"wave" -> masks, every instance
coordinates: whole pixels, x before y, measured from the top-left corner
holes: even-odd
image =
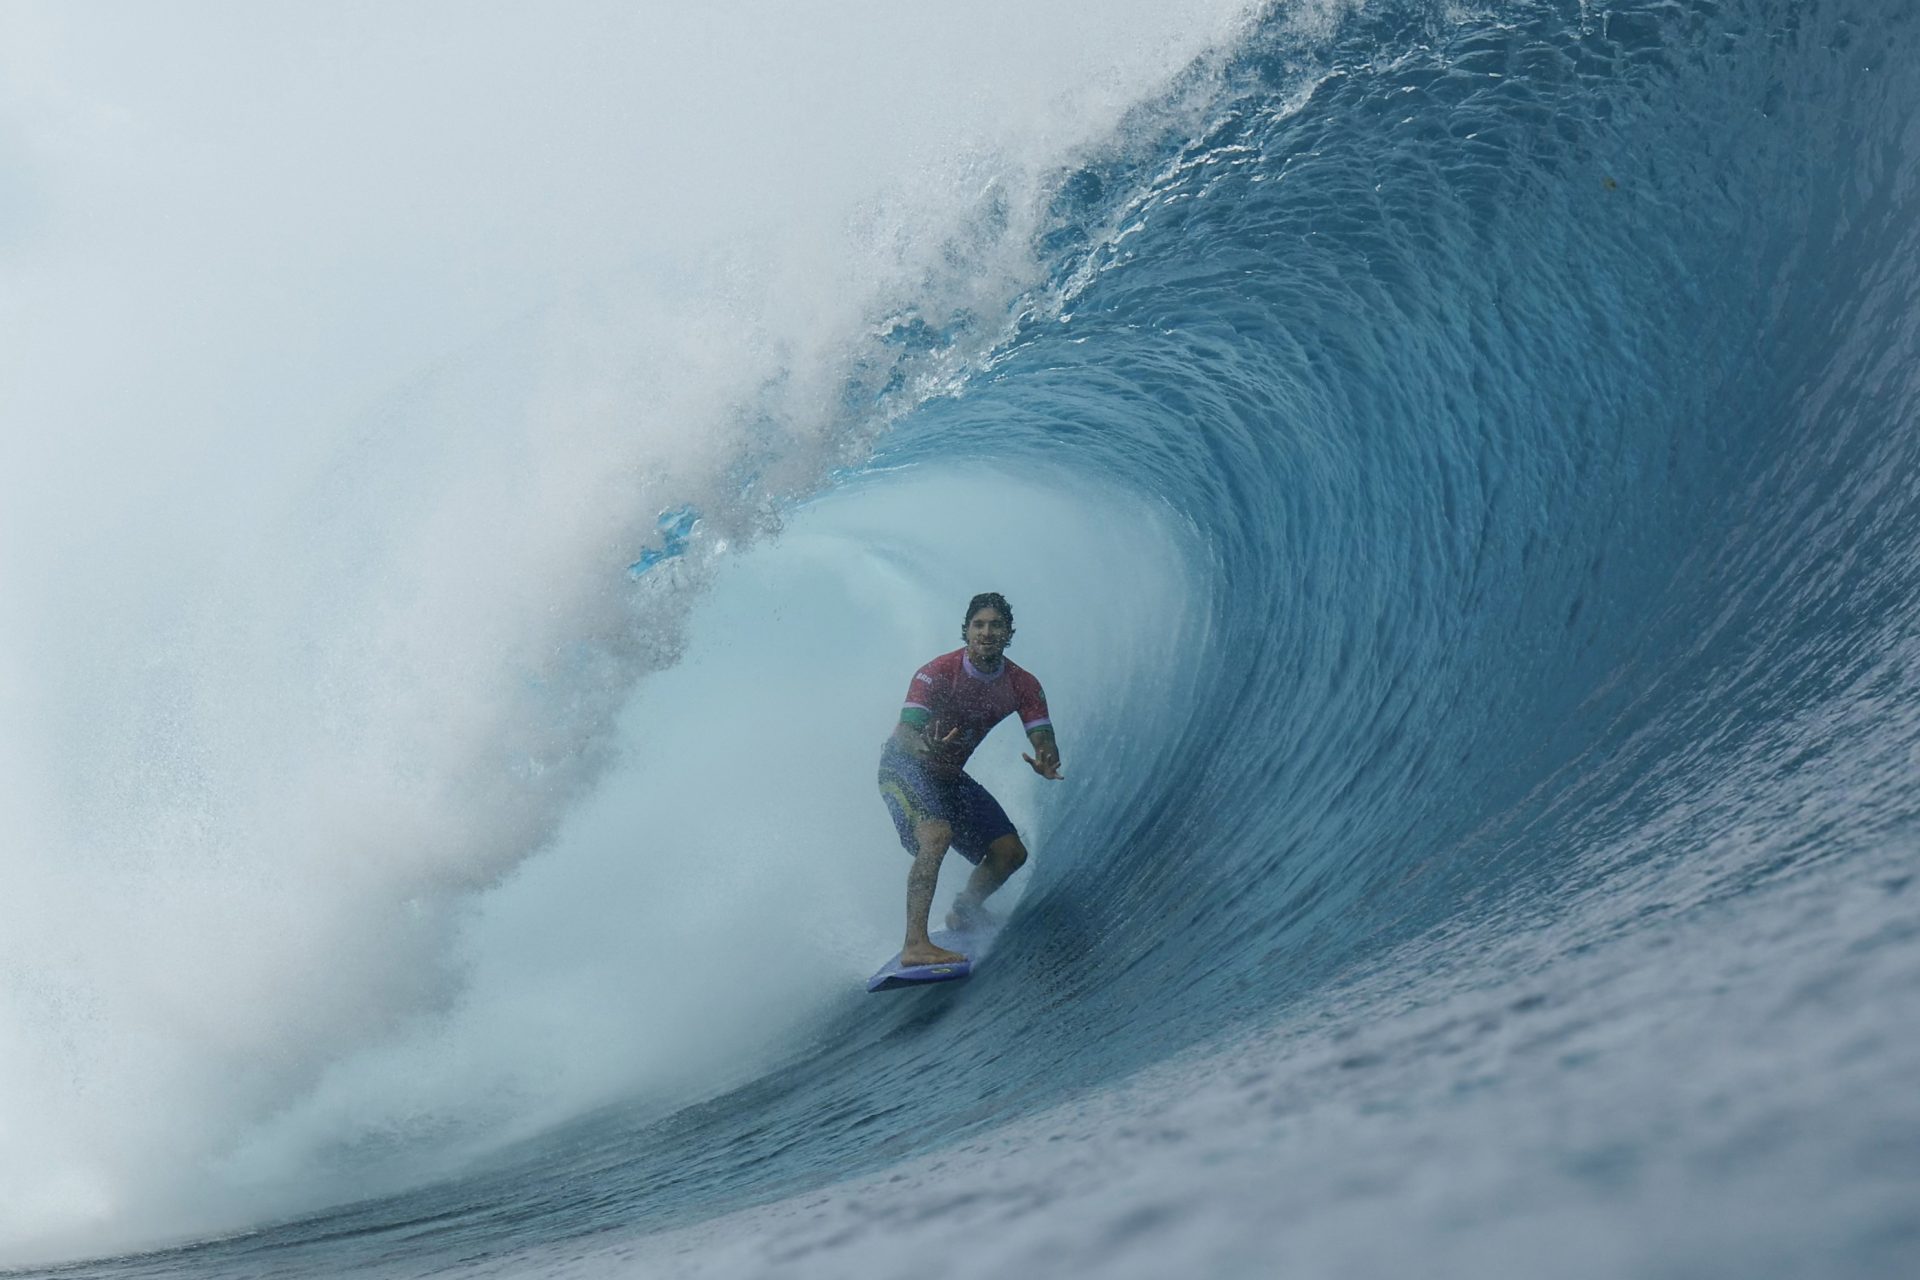
[[[597,420],[577,375],[559,403],[464,376],[412,403],[400,445],[368,449],[321,491],[339,529],[274,634],[319,633],[271,690],[377,651],[379,680],[327,687],[272,719],[302,731],[235,737],[252,767],[326,784],[291,863],[304,940],[229,873],[243,832],[289,831],[284,815],[221,821],[200,875],[163,877],[171,938],[219,923],[217,954],[167,942],[174,977],[309,993],[225,1034],[224,1066],[302,1047],[221,1136],[223,1212],[247,1223],[372,1190],[396,1194],[228,1245],[323,1270],[378,1256],[399,1268],[688,1223],[888,1168],[922,1150],[1021,1127],[1208,1047],[1326,1017],[1329,1038],[1506,972],[1545,984],[1595,947],[1663,934],[1711,939],[1715,914],[1757,920],[1777,885],[1885,882],[1867,937],[1895,911],[1913,830],[1916,460],[1915,22],[1897,6],[1700,2],[1279,7],[1118,123],[1108,142],[908,234],[918,287],[855,291],[831,346],[724,322],[676,334],[642,382],[706,359],[753,395],[670,417],[733,424],[721,447],[691,433],[638,458],[618,414],[556,459],[535,446],[554,421]],[[981,588],[1013,597],[1023,661],[1049,684],[1071,784],[1041,792],[988,754],[987,773],[1037,850],[1002,948],[957,998],[877,1005],[854,984],[893,944],[903,868],[865,776],[901,683]],[[87,693],[147,709],[116,752],[185,824],[222,808],[177,803],[208,771],[174,756],[200,684],[155,700],[90,669]],[[214,1080],[200,1051],[141,1086],[175,1102]],[[1892,1037],[1868,1062],[1896,1075],[1906,1044],[1868,998],[1851,1011]],[[1411,1049],[1413,1094],[1453,1077],[1446,1052]],[[1123,1244],[1085,1205],[1060,1228]],[[169,1055],[177,1008],[132,1046]],[[431,1219],[447,1234],[398,1244],[394,1223]],[[324,988],[286,971],[326,952]],[[1898,1237],[1853,1242],[1867,1267]],[[644,555],[663,518],[676,554]],[[245,783],[240,809],[287,787]],[[193,631],[195,663],[228,651]],[[271,960],[222,975],[234,951]],[[480,440],[485,465],[446,469]]]

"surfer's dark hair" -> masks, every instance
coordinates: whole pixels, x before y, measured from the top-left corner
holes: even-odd
[[[970,600],[963,622],[963,639],[967,626],[978,612],[985,608],[993,608],[1001,612],[1007,622],[1009,640],[1014,632],[1014,617],[1011,607],[1004,596],[997,592],[985,592],[976,595]]]

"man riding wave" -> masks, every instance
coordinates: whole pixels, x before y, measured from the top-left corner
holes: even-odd
[[[1043,691],[1038,680],[1003,655],[1014,634],[1012,610],[1002,594],[977,594],[969,603],[963,625],[964,647],[931,660],[914,673],[899,719],[880,760],[879,786],[903,845],[914,859],[907,881],[907,936],[900,956],[903,966],[953,963],[967,958],[930,942],[927,923],[941,862],[951,847],[975,866],[946,923],[957,930],[988,920],[983,904],[1027,860],[1027,850],[1001,806],[988,791],[964,771],[966,761],[994,724],[1017,712],[1034,750],[1022,758],[1045,779],[1061,779],[1059,755]]]

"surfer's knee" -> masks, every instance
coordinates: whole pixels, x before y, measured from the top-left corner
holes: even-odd
[[[952,838],[952,829],[948,822],[935,820],[923,823],[916,829],[915,834],[921,853],[926,856],[943,855],[950,846]]]
[[[1028,858],[1028,852],[1017,835],[1009,835],[997,840],[990,846],[988,851],[997,869],[1006,875],[1010,875],[1022,868]]]

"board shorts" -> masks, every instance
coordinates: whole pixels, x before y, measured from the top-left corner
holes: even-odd
[[[979,864],[992,842],[1015,833],[1015,827],[993,795],[963,771],[951,777],[935,776],[918,760],[890,741],[881,757],[878,779],[880,793],[893,819],[902,847],[915,856],[920,851],[915,829],[923,822],[946,820],[952,828],[951,848],[972,863]]]

